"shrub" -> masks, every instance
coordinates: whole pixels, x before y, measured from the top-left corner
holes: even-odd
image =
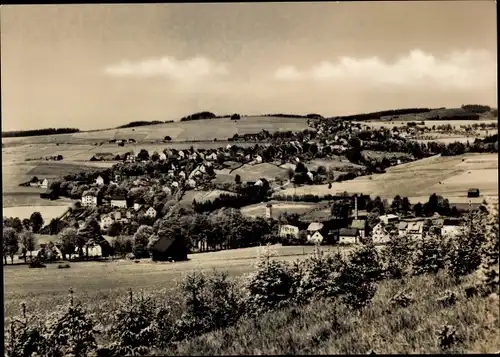
[[[439,238],[435,235],[428,235],[417,241],[412,260],[412,275],[419,275],[431,273],[434,274],[446,267],[447,257],[447,251],[446,241]]]
[[[43,325],[32,317],[27,319],[26,312],[26,305],[22,303],[22,307],[23,319],[14,319],[11,323],[9,334],[7,332],[5,343],[5,350],[6,356],[13,357],[23,357],[41,353],[45,344],[44,331]]]
[[[148,348],[154,344],[156,335],[151,327],[154,317],[155,305],[152,299],[142,296],[134,300],[132,291],[129,292],[129,301],[123,302],[116,313],[110,332],[110,336],[114,343],[109,348],[115,355],[138,354],[148,354]]]
[[[36,257],[32,259],[31,260],[29,264],[29,268],[46,268],[46,265],[42,263],[42,261],[37,257]]]
[[[70,268],[70,265],[68,264],[59,264],[58,267],[58,269],[65,269]]]
[[[382,278],[382,272],[375,247],[371,244],[362,247],[349,255],[347,263],[344,267],[340,278],[343,295],[343,300],[346,305],[354,309],[360,308],[370,303],[377,289],[376,282]]]
[[[454,305],[458,299],[455,293],[451,291],[446,291],[437,299],[438,303],[444,307],[448,307]]]
[[[480,267],[482,255],[483,246],[486,239],[485,234],[485,230],[484,217],[479,213],[470,213],[468,219],[468,220],[462,228],[462,232],[450,242],[450,246],[447,266],[450,273],[457,281],[460,277],[468,275],[475,271]]]
[[[309,302],[311,298],[333,298],[339,296],[341,292],[341,285],[339,280],[342,275],[342,271],[344,267],[344,262],[341,254],[333,255],[324,255],[317,247],[312,256],[301,262],[297,262],[293,270],[297,276],[292,280],[297,281],[297,285],[295,293],[296,298],[300,303]]]
[[[97,349],[96,336],[98,332],[94,327],[93,323],[88,317],[86,312],[78,305],[74,305],[73,300],[73,291],[70,289],[70,301],[68,306],[62,308],[62,310],[55,313],[50,317],[46,325],[47,331],[45,349],[41,355],[63,356],[64,355],[85,356]]]
[[[453,326],[447,325],[446,325],[442,327],[438,333],[439,344],[441,349],[443,350],[447,350],[453,346],[457,341],[456,331]]]
[[[296,285],[289,265],[285,262],[271,259],[273,252],[267,249],[259,258],[257,265],[257,271],[248,275],[246,281],[245,288],[247,295],[245,301],[250,313],[255,313],[284,306],[290,303],[292,295],[293,289]]]
[[[392,306],[397,307],[401,307],[405,308],[409,306],[414,300],[413,296],[404,292],[403,290],[392,297],[391,302],[390,302]]]
[[[407,274],[411,266],[411,258],[414,253],[414,244],[411,239],[406,235],[400,237],[396,235],[391,235],[390,240],[382,250],[381,253],[381,258],[385,277],[391,279],[397,279],[401,278]]]

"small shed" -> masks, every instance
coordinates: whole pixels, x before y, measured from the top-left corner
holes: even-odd
[[[467,193],[467,197],[470,198],[476,198],[480,196],[480,192],[478,188],[470,188]]]

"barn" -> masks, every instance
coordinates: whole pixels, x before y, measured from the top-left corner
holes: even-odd
[[[177,239],[174,237],[167,237],[158,237],[156,242],[151,246],[151,255],[153,261],[180,261],[187,260],[187,248],[185,244],[181,239]]]

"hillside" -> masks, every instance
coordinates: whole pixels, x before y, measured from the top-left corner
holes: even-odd
[[[64,143],[75,144],[92,144],[114,140],[133,139],[139,142],[145,142],[149,143],[163,141],[167,135],[173,142],[194,141],[201,141],[226,140],[236,134],[240,135],[259,132],[264,129],[270,132],[281,131],[300,131],[308,128],[307,120],[303,118],[296,118],[273,116],[242,116],[240,120],[232,120],[228,118],[222,118],[186,121],[126,128],[99,130],[55,135],[9,138],[2,140],[5,148],[13,145],[32,144]]]

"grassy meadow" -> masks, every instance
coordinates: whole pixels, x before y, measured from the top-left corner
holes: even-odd
[[[301,118],[290,118],[258,116],[242,116],[240,120],[232,120],[228,118],[179,122],[129,128],[99,130],[69,134],[15,138],[6,138],[2,140],[7,146],[20,143],[29,144],[74,143],[72,144],[83,143],[106,142],[112,139],[134,139],[138,141],[162,141],[167,134],[174,141],[203,140],[210,141],[214,139],[225,140],[235,134],[241,135],[259,132],[264,129],[270,132],[279,131],[300,131],[308,128],[307,119]]]
[[[212,332],[181,343],[170,349],[159,353],[166,355],[249,355],[257,354],[280,355],[367,354],[374,350],[377,354],[482,353],[494,353],[500,349],[498,294],[487,298],[478,297],[466,298],[463,284],[456,286],[448,276],[441,274],[437,276],[425,276],[410,278],[403,283],[399,281],[385,281],[381,283],[371,305],[358,312],[352,312],[343,307],[331,302],[321,301],[313,301],[303,308],[291,307],[267,313],[256,319],[246,319],[229,328]],[[440,348],[438,333],[445,324],[456,327],[457,343],[447,350]],[[414,297],[415,301],[407,307],[394,307],[390,302],[393,296],[403,290]],[[449,307],[442,306],[439,300],[447,289],[454,292],[459,296],[456,304]]]
[[[48,264],[46,269],[30,269],[25,265],[4,265],[4,311],[5,317],[18,315],[20,302],[25,302],[29,310],[49,313],[54,306],[65,303],[68,297],[68,289],[75,289],[77,299],[97,314],[101,314],[104,319],[106,312],[116,301],[116,297],[120,295],[126,296],[128,289],[143,290],[154,295],[160,295],[176,287],[176,282],[183,278],[187,274],[196,270],[209,271],[214,269],[227,271],[232,276],[237,276],[254,270],[253,264],[262,248],[254,247],[234,250],[193,254],[189,256],[190,261],[171,263],[155,263],[148,259],[140,260],[138,264],[133,261],[123,260],[95,262],[71,262],[71,269],[57,269],[57,264]],[[279,259],[294,260],[305,256],[313,251],[314,246],[284,246],[278,245],[272,247],[277,250]],[[324,250],[337,248],[322,246]],[[342,248],[346,250],[351,248]]]

